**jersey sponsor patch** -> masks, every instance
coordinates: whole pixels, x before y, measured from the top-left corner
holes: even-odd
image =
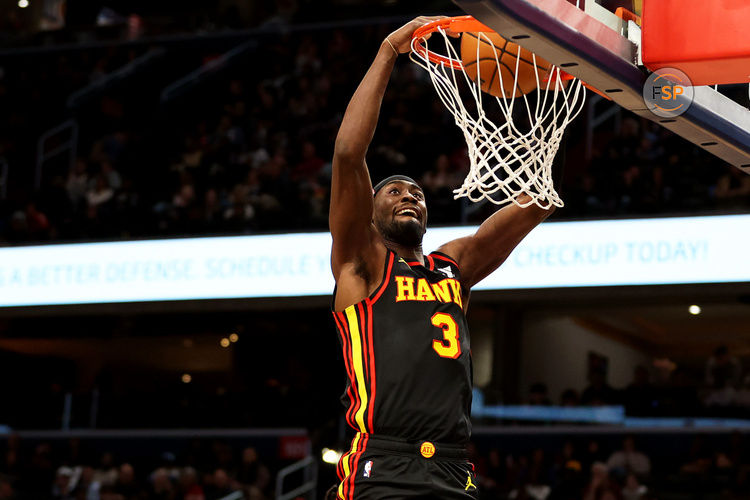
[[[365,463],[363,477],[368,478],[372,475],[371,474],[373,462],[374,461],[370,460]]]

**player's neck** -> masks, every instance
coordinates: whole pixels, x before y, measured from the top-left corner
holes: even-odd
[[[391,240],[385,239],[384,242],[386,247],[396,253],[400,257],[410,261],[416,261],[423,265],[424,265],[424,257],[421,242],[417,247],[405,246]]]

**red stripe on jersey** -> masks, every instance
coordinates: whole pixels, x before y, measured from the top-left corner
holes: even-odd
[[[429,264],[428,270],[434,270],[435,266],[434,260],[433,259],[431,255],[427,255],[426,257]]]
[[[371,372],[369,364],[369,354],[371,347],[368,343],[366,332],[366,319],[365,312],[362,302],[357,305],[360,335],[361,337],[363,366],[365,375],[365,386],[367,387],[371,378]],[[366,421],[366,414],[362,420]],[[368,389],[368,397],[370,392]]]
[[[452,264],[458,268],[460,269],[460,267],[455,260],[445,255],[432,252],[434,253],[430,254],[433,258],[439,259]]]
[[[374,355],[373,332],[373,323],[372,303],[367,303],[367,335],[369,340],[370,350],[369,354],[370,356],[369,362],[371,369],[371,379],[370,377],[371,387],[368,413],[369,411],[369,432],[374,433],[375,431],[373,423],[374,413],[374,404],[376,393],[376,381],[377,379]]]
[[[346,420],[352,428],[357,428],[354,420],[354,416],[356,412],[355,408],[358,406],[359,398],[358,391],[355,389],[356,385],[356,378],[352,366],[353,361],[351,344],[349,340],[350,336],[348,325],[344,312],[336,312],[335,315],[340,323],[340,328],[344,342],[344,357],[350,381],[348,392],[350,403],[346,413]]]
[[[386,268],[385,269],[383,281],[380,287],[370,300],[370,298],[366,299],[367,302],[372,303],[376,302],[385,290],[390,282],[390,277],[395,258],[395,253],[389,250],[388,253]]]

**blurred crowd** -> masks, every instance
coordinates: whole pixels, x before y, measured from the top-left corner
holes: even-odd
[[[324,230],[327,226],[332,147],[344,109],[377,47],[392,26],[365,26],[259,37],[259,46],[248,59],[229,65],[171,102],[158,101],[162,88],[192,69],[220,57],[219,49],[181,52],[170,47],[169,63],[151,69],[148,79],[135,73],[122,85],[93,92],[86,105],[66,109],[65,102],[73,91],[102,78],[147,52],[146,47],[111,48],[86,54],[46,55],[22,61],[13,59],[0,73],[0,104],[8,104],[0,128],[8,133],[0,143],[0,156],[9,164],[10,191],[0,207],[0,242],[14,243],[218,234],[245,234],[269,231]],[[621,112],[619,121],[596,130],[590,151],[585,150],[584,118],[570,126],[562,191],[567,206],[555,214],[557,218],[613,217],[746,210],[750,205],[750,178],[653,123]],[[452,198],[452,189],[459,185],[469,169],[465,142],[435,94],[425,72],[404,58],[397,66],[384,101],[380,124],[369,152],[368,162],[374,180],[398,171],[410,175],[424,184],[432,224],[468,223],[484,218],[494,205],[472,206]],[[34,160],[36,140],[43,131],[72,115],[80,127],[76,159],[72,163],[61,157],[44,164],[39,190],[27,177]]]
[[[632,500],[669,499],[675,500],[742,499],[750,494],[750,458],[746,435],[736,432],[731,434],[672,436],[668,434],[630,435],[579,434],[572,436],[543,437],[530,435],[520,441],[479,436],[469,447],[469,459],[474,464],[481,500]],[[223,441],[195,439],[183,453],[141,453],[126,460],[118,459],[114,452],[86,452],[87,446],[102,446],[96,441],[36,442],[24,443],[14,434],[0,441],[0,500],[218,500],[233,494],[248,500],[273,499],[273,479],[280,463],[275,456],[261,457],[253,446],[233,447]],[[333,466],[322,464],[320,491],[333,481]]]
[[[180,457],[168,451],[153,459],[149,457],[120,462],[112,452],[105,452],[96,457],[86,451],[82,441],[75,439],[68,441],[66,447],[54,446],[48,442],[39,442],[31,448],[23,445],[17,435],[10,435],[5,443],[0,442],[0,500],[217,500],[239,491],[240,497],[249,500],[261,500],[272,498],[272,486],[273,471],[263,461],[252,446],[237,451],[224,442],[195,440],[188,451]]]
[[[540,446],[526,453],[503,453],[500,448],[490,448],[486,454],[475,454],[481,499],[580,500],[639,500],[658,499],[691,500],[715,498],[720,499],[741,499],[750,494],[750,460],[744,435],[737,433],[726,439],[710,441],[700,436],[693,438],[682,456],[675,454],[668,460],[654,460],[638,444],[648,440],[643,436],[638,440],[633,436],[625,436],[620,443],[605,444],[605,440],[590,436],[567,439],[561,447]]]
[[[590,367],[587,386],[579,389],[571,388],[565,389],[559,396],[559,401],[553,401],[546,384],[539,382],[532,384],[524,402],[530,405],[591,406],[620,405],[624,407],[627,415],[639,417],[700,416],[715,416],[750,418],[750,373],[745,373],[739,359],[732,355],[728,347],[722,344],[716,348],[705,364],[705,372],[699,373],[677,364],[668,359],[655,359],[651,366],[639,365],[634,369],[632,381],[625,387],[615,388],[608,383],[606,370],[599,366]]]

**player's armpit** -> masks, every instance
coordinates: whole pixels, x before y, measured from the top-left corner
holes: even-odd
[[[496,212],[482,223],[475,234],[448,242],[438,249],[453,258],[460,267],[462,287],[467,291],[472,287],[497,269],[528,233],[552,213],[555,209],[545,210],[533,204],[523,209],[515,204],[509,204]],[[519,199],[522,203],[527,200]]]

